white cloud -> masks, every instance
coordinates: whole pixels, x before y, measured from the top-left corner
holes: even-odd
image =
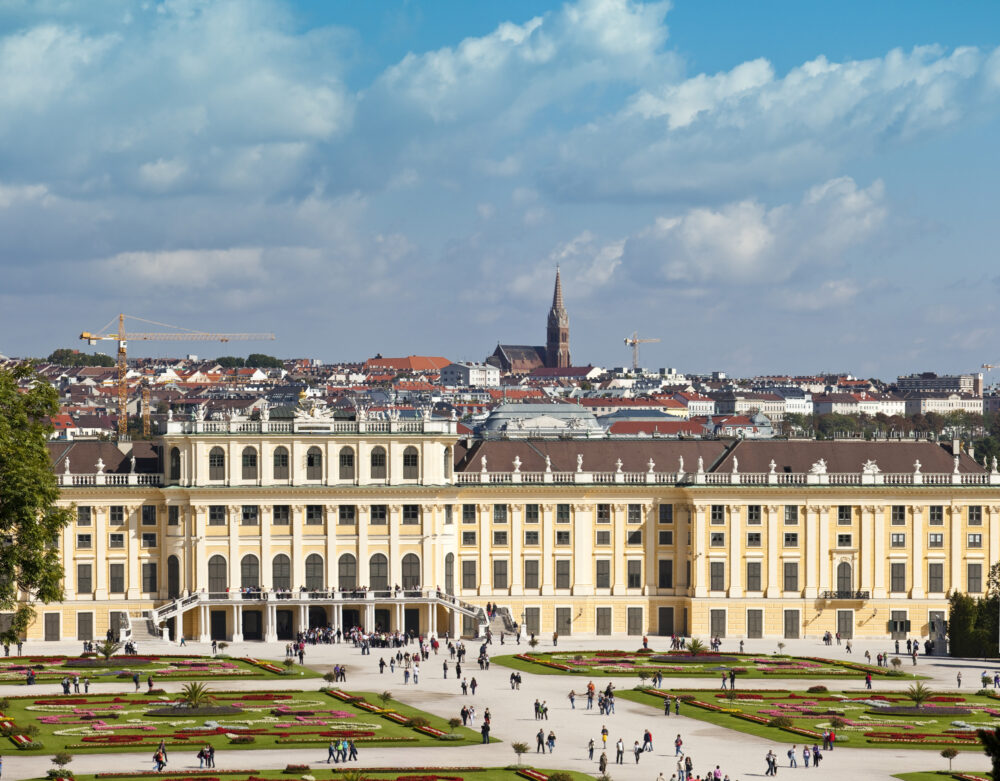
[[[601,242],[591,231],[584,231],[572,239],[557,246],[550,252],[544,263],[534,265],[511,280],[509,287],[510,295],[521,298],[543,299],[551,296],[555,267],[559,266],[562,271],[564,294],[568,300],[581,300],[595,295],[612,282],[616,271],[623,261],[624,241]]]
[[[777,306],[791,311],[806,312],[814,312],[837,307],[849,307],[862,290],[860,286],[854,279],[839,279],[825,281],[808,289],[784,290],[775,296]]]
[[[162,192],[167,190],[180,180],[187,171],[187,164],[177,159],[166,160],[160,157],[156,161],[142,164],[139,169],[140,178],[152,191]]]
[[[661,217],[626,243],[625,256],[634,276],[649,269],[668,281],[699,285],[707,282],[771,284],[788,278],[802,266],[823,265],[840,262],[845,251],[871,238],[885,222],[884,187],[878,180],[867,188],[859,188],[851,178],[838,178],[809,189],[799,204],[787,204],[769,208],[753,199],[728,204],[716,209],[696,208],[679,215]]]

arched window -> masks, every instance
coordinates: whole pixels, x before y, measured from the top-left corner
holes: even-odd
[[[254,554],[248,554],[243,557],[241,561],[241,588],[258,588],[260,585],[260,572],[259,559]]]
[[[209,480],[225,480],[225,453],[222,447],[214,447],[210,450],[209,457]]]
[[[339,479],[344,480],[354,480],[355,476],[355,459],[353,449],[349,447],[343,447],[339,453]]]
[[[306,588],[310,591],[320,591],[324,590],[324,565],[322,556],[314,553],[306,557],[305,566]]]
[[[415,480],[419,478],[419,456],[417,447],[409,446],[404,449],[403,456],[403,478]]]
[[[452,456],[452,449],[449,447],[445,447],[444,452],[443,474],[447,480],[451,480],[452,476],[453,465]]]
[[[287,448],[280,446],[273,451],[273,478],[276,480],[287,480],[289,476],[289,453]]]
[[[382,446],[377,446],[372,449],[370,457],[371,479],[386,479],[386,451]]]
[[[321,480],[323,476],[323,458],[321,449],[315,446],[308,449],[306,459],[306,478],[309,480]]]
[[[220,555],[213,555],[208,562],[208,574],[209,584],[208,584],[210,595],[217,597],[225,595],[228,589],[228,569],[226,561],[224,557]]]
[[[167,595],[169,599],[177,599],[180,595],[180,577],[179,560],[177,556],[172,555],[167,558],[167,587],[168,593]]]
[[[170,449],[169,464],[169,480],[180,480],[181,464],[180,448],[175,447]]]
[[[243,449],[242,456],[242,476],[243,480],[256,480],[258,476],[258,458],[256,449],[248,446]]]
[[[420,562],[418,556],[412,553],[408,553],[402,559],[402,588],[414,589],[420,586]]]
[[[853,591],[852,576],[852,568],[850,563],[846,562],[841,562],[837,568],[837,590],[844,592]]]
[[[338,589],[352,589],[356,588],[357,582],[357,559],[351,554],[344,554],[339,558],[338,565]]]
[[[273,558],[272,565],[272,588],[277,589],[283,589],[287,590],[291,588],[290,565],[290,560],[288,556],[284,554],[278,554]]]
[[[453,553],[448,553],[445,558],[445,593],[453,595],[454,593],[454,568],[455,558]]]
[[[388,590],[388,561],[385,555],[378,553],[371,557],[369,565],[369,586],[372,591],[383,591]]]

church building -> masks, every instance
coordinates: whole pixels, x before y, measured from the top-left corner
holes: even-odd
[[[527,374],[539,368],[565,368],[571,365],[569,342],[569,318],[563,300],[560,272],[557,267],[553,297],[553,301],[547,317],[546,345],[542,346],[512,345],[498,344],[493,354],[486,359],[487,363],[499,367],[503,373]]]

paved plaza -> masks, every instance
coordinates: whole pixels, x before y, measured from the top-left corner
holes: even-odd
[[[781,774],[808,773],[810,777],[843,777],[845,773],[869,779],[886,779],[905,771],[948,769],[938,749],[913,750],[840,748],[826,753],[820,769],[787,769],[787,745],[720,727],[683,715],[666,717],[648,707],[617,698],[615,715],[605,716],[583,709],[582,697],[573,711],[567,696],[571,688],[583,693],[589,677],[522,673],[523,681],[519,692],[509,688],[510,669],[496,664],[484,672],[475,664],[479,641],[467,642],[469,661],[463,665],[463,676],[481,684],[475,696],[463,697],[450,660],[447,680],[441,676],[446,650],[422,664],[419,685],[404,685],[402,671],[378,673],[379,656],[389,657],[390,649],[373,649],[370,656],[349,644],[307,646],[306,664],[323,673],[335,664],[347,664],[346,691],[391,691],[398,700],[446,718],[457,717],[463,704],[473,704],[480,715],[487,706],[492,714],[492,736],[502,741],[483,746],[406,748],[359,748],[359,766],[501,766],[515,763],[511,742],[522,741],[532,746],[523,763],[597,775],[601,727],[608,726],[609,774],[617,781],[654,781],[661,771],[668,780],[676,772],[673,739],[679,733],[699,775],[718,767],[732,779],[764,776],[766,752],[771,748],[779,755]],[[217,752],[217,769],[282,769],[291,761],[325,767],[326,749],[318,748]],[[931,678],[926,683],[937,691],[956,689],[956,673],[962,670],[966,694],[977,690],[980,672],[995,669],[975,660],[957,660],[944,657],[919,657],[916,671]],[[110,770],[151,770],[151,753],[77,754],[70,767],[77,775]],[[827,647],[817,640],[787,640],[783,653],[863,661],[864,652],[891,651],[891,643],[856,641],[851,657],[842,646]],[[4,780],[41,777],[51,765],[48,756],[19,756],[13,746],[4,751]],[[289,679],[220,681],[217,689],[248,690],[317,689],[325,684],[321,679]],[[558,649],[637,649],[638,637],[560,637]],[[227,649],[228,654],[283,659],[285,643],[235,643]],[[197,768],[196,748],[182,750],[170,750],[168,772]],[[816,682],[831,686],[831,681],[762,679],[747,683],[753,688],[805,688]],[[961,752],[953,763],[955,770],[987,771],[987,757],[975,752]],[[211,654],[208,644],[189,643],[185,649],[158,642],[138,652]],[[79,654],[79,644],[50,643],[25,646],[25,653]],[[716,679],[664,678],[664,688],[714,688]],[[0,696],[57,693],[60,686],[47,684],[28,690],[23,686],[0,686]],[[540,726],[557,737],[554,753],[542,756],[535,751],[535,736]],[[654,750],[643,754],[637,765],[630,749],[647,728],[652,732]],[[133,689],[130,681],[92,684],[91,693],[121,692]],[[747,653],[774,653],[775,640],[745,640]],[[529,650],[524,642],[519,646],[494,640],[489,655]],[[863,674],[854,679],[833,682],[837,689],[863,691]],[[546,701],[550,719],[538,723],[533,716],[534,699]],[[626,745],[625,764],[615,765],[614,745],[620,737]],[[900,689],[899,679],[874,679],[874,689]],[[621,676],[610,679],[617,689],[634,687],[639,680]],[[598,746],[594,761],[588,761],[586,747],[591,737]],[[656,650],[666,650],[666,638],[652,637],[649,644]],[[167,691],[179,691],[184,682],[156,683]],[[734,650],[738,640],[723,641],[722,651]],[[548,638],[534,650],[554,650]],[[609,679],[593,679],[598,689],[607,685]],[[907,672],[915,669],[905,660]]]

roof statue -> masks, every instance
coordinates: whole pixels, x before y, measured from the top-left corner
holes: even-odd
[[[810,474],[819,475],[823,475],[827,474],[827,463],[825,459],[821,458],[811,465],[809,472]]]
[[[97,470],[98,475],[104,474],[105,465],[102,458],[99,457],[95,465]]]
[[[172,422],[173,418],[173,410],[171,406],[167,411],[167,420]]]
[[[424,406],[421,410],[421,416],[424,421],[430,420],[431,416],[431,410],[430,406]]]
[[[995,456],[993,456],[991,462],[991,472],[995,474],[998,472],[998,458]]]
[[[545,455],[545,473],[552,473],[551,459],[550,455]]]
[[[776,465],[775,461],[771,458],[769,465],[769,474],[771,475],[775,475],[776,473]]]
[[[329,409],[324,401],[314,398],[308,398],[301,394],[298,405],[294,411],[294,417],[296,420],[309,419],[329,419],[333,417],[333,411]]]
[[[683,475],[685,474],[685,470],[684,459],[682,455],[677,458],[679,459],[678,474]]]
[[[130,474],[136,474],[136,459],[134,455],[129,458],[130,464]]]
[[[738,474],[738,459],[735,455],[733,458],[732,469],[732,474]]]
[[[487,458],[485,455],[481,457],[481,473],[487,473],[488,469],[487,468]]]
[[[862,474],[869,475],[878,475],[881,471],[874,459],[867,459],[862,466]]]
[[[921,473],[921,469],[922,465],[920,461],[916,460],[914,463],[914,474],[916,475],[920,475]]]
[[[620,457],[616,461],[616,473],[618,474],[622,474],[623,463]]]
[[[698,474],[704,474],[704,460],[702,456],[698,456],[697,469]]]
[[[203,422],[206,418],[207,409],[204,402],[197,405],[194,411],[195,421]]]
[[[69,457],[66,457],[64,461],[64,473],[67,475],[71,474],[70,461]]]
[[[960,460],[958,455],[955,455],[953,459],[953,474],[959,474],[959,464]]]
[[[260,420],[265,422],[269,420],[270,410],[270,406],[266,399],[263,399],[261,405],[259,409]]]
[[[520,473],[521,463],[520,457],[516,455],[513,461],[514,473]]]
[[[452,422],[454,422],[458,420],[457,411],[456,409],[452,408],[450,418]]]
[[[583,454],[577,454],[577,461],[576,472],[580,474],[583,470]]]
[[[651,457],[648,462],[648,471],[651,475],[654,472],[655,464],[654,460]]]

